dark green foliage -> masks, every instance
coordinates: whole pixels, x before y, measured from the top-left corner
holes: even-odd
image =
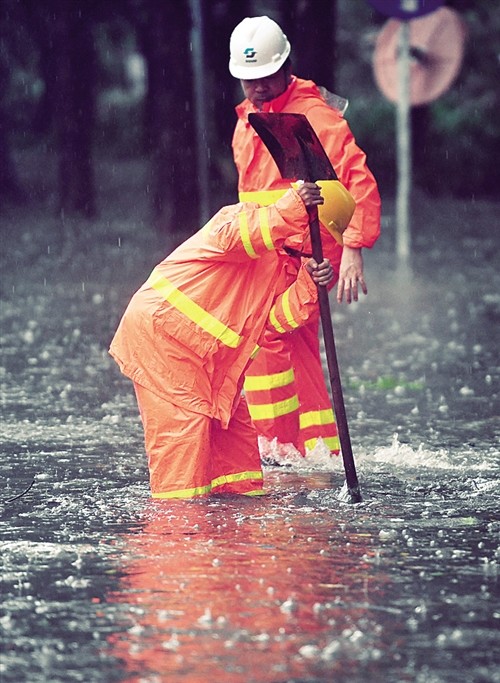
[[[138,192],[147,193],[160,230],[175,231],[174,216],[182,212],[189,224],[196,224],[199,196],[196,144],[197,136],[191,36],[193,7],[198,8],[203,32],[204,100],[207,113],[202,138],[209,163],[209,192],[212,211],[236,197],[236,176],[232,162],[230,142],[235,121],[234,107],[241,98],[240,84],[228,74],[229,38],[232,29],[244,16],[266,13],[280,22],[292,42],[293,71],[350,99],[346,116],[385,194],[395,193],[395,147],[394,106],[377,90],[371,67],[376,35],[387,19],[373,10],[365,0],[210,0],[166,2],[162,0],[107,0],[103,4],[85,0],[1,0],[0,9],[0,199],[21,202],[37,192],[25,187],[17,166],[16,155],[27,149],[54,149],[59,167],[59,188],[39,187],[38,195],[60,196],[53,207],[92,215],[100,179],[93,176],[98,159],[123,159],[145,156],[150,160],[150,172],[142,177]],[[498,68],[500,49],[500,14],[490,0],[451,0],[447,4],[463,14],[469,34],[464,62],[459,76],[448,92],[429,106],[412,112],[414,152],[413,175],[416,186],[437,195],[498,197],[497,169],[500,147]],[[136,78],[142,67],[148,79]],[[134,81],[129,68],[137,70]],[[57,178],[56,170],[47,176]]]
[[[452,195],[467,198],[471,196],[493,198],[500,197],[497,166],[500,153],[500,90],[498,86],[500,45],[500,13],[495,3],[488,0],[451,0],[444,3],[462,15],[467,27],[468,35],[462,67],[456,80],[445,94],[427,107],[414,108],[412,112],[413,168],[414,185],[435,195]],[[339,28],[337,38],[339,61],[337,65],[337,88],[339,93],[349,98],[350,104],[346,115],[359,143],[367,153],[370,164],[385,194],[393,194],[395,186],[395,106],[387,101],[377,88],[372,69],[372,59],[377,33],[388,19],[371,10],[365,0],[338,0]]]

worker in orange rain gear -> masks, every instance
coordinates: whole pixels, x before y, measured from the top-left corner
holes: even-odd
[[[239,174],[239,201],[256,201],[262,204],[275,201],[287,186],[269,152],[248,121],[248,114],[255,111],[304,114],[317,134],[341,182],[349,191],[356,202],[356,207],[350,223],[341,238],[338,234],[331,235],[321,224],[323,253],[331,262],[335,275],[331,287],[338,280],[337,301],[358,301],[358,288],[367,293],[363,270],[362,247],[372,247],[380,233],[380,199],[376,182],[367,165],[365,154],[357,145],[348,125],[340,112],[328,105],[322,93],[315,83],[291,75],[290,44],[279,25],[267,17],[245,18],[233,31],[230,42],[229,72],[240,81],[246,99],[236,107],[237,119],[232,142],[235,163]],[[269,441],[274,439],[283,444],[291,443],[304,455],[315,446],[319,436],[333,453],[338,453],[339,444],[334,416],[324,378],[320,353],[318,331],[319,321],[317,316],[292,334],[275,340],[262,351],[246,372],[245,391],[251,416],[259,434]]]
[[[317,285],[327,285],[333,274],[327,259],[318,265],[312,258],[297,265],[284,249],[300,250],[308,233],[308,215],[306,207],[323,204],[319,186],[313,183],[304,183],[290,190],[273,205],[262,207],[255,203],[241,203],[221,209],[204,227],[176,249],[154,269],[148,280],[131,299],[110,346],[110,352],[126,376],[133,380],[144,429],[152,496],[156,498],[188,498],[217,493],[258,494],[262,492],[263,478],[256,433],[241,393],[245,368],[263,341],[284,334],[304,323],[317,308]],[[352,198],[339,183],[335,183],[340,201],[331,203],[332,215],[345,197]]]

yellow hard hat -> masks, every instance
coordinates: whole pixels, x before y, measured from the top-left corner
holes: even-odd
[[[318,205],[318,216],[320,221],[332,235],[339,244],[343,244],[342,234],[348,226],[354,212],[356,204],[354,199],[348,190],[337,180],[319,180],[315,182],[321,187],[321,193],[325,201],[323,205]]]
[[[318,217],[320,221],[340,245],[343,245],[342,234],[348,226],[354,212],[356,204],[350,192],[337,180],[317,180],[316,183],[321,189],[321,193],[324,200],[324,204],[318,206]],[[296,188],[296,183],[291,184]]]

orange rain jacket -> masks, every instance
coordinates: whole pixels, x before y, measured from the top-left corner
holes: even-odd
[[[166,446],[159,449],[157,417],[161,411],[157,402],[141,400],[147,392],[167,402],[170,409],[177,405],[185,418],[187,410],[219,421],[222,429],[231,429],[231,418],[238,407],[245,369],[262,342],[264,335],[278,336],[287,333],[306,321],[317,309],[317,288],[304,267],[290,266],[292,259],[281,248],[301,249],[308,232],[308,219],[305,205],[295,191],[291,189],[275,204],[264,208],[252,203],[242,203],[221,209],[204,227],[175,250],[155,268],[147,281],[131,299],[111,344],[110,351],[122,370],[139,388],[137,394],[144,425],[153,425],[146,439],[153,495],[157,497],[171,497],[179,490],[186,496],[207,493],[215,488],[214,481],[224,481],[224,465],[201,480],[194,471],[190,481],[187,476],[188,466],[178,467],[173,481],[167,466],[161,466],[157,477],[158,463],[152,461],[172,456],[178,445],[175,429],[170,429],[170,436],[160,435]],[[241,446],[236,438],[230,457],[237,458]],[[157,413],[154,420],[144,413],[149,407]],[[200,463],[198,470],[208,472],[207,463]],[[205,460],[210,457],[206,450],[201,457]],[[254,431],[255,447],[258,456],[256,436]]]
[[[292,443],[304,454],[316,444],[320,436],[333,452],[338,452],[339,446],[330,397],[325,385],[318,340],[318,316],[288,337],[268,343],[246,372],[245,392],[251,415],[258,432],[269,439],[276,437],[280,443]],[[314,82],[292,77],[292,81],[285,93],[263,106],[265,112],[304,113],[318,136],[342,184],[349,190],[356,202],[356,207],[350,224],[343,234],[344,244],[353,248],[372,247],[380,234],[380,198],[376,182],[367,165],[365,153],[358,147],[347,123],[339,112],[327,105]],[[288,187],[288,181],[281,178],[278,168],[265,146],[248,121],[248,114],[257,110],[247,98],[236,109],[238,119],[232,140],[234,157],[239,176],[238,190],[241,201],[256,201],[266,204],[266,191]],[[324,257],[330,259],[337,277],[343,248],[321,227]]]

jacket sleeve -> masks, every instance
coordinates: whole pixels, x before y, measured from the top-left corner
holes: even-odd
[[[365,153],[358,147],[348,124],[339,113],[327,106],[318,105],[310,109],[306,114],[309,120],[330,159],[339,179],[352,195],[356,202],[356,207],[351,222],[343,234],[343,241],[346,246],[355,247],[372,247],[380,233],[380,210],[381,206],[380,197],[376,181],[367,164]]]
[[[282,293],[276,297],[271,308],[266,325],[266,330],[274,333],[285,334],[305,324],[318,315],[318,308],[317,304],[318,296],[317,287],[307,271],[304,265],[300,266],[296,280]]]
[[[224,253],[226,258],[237,260],[257,259],[267,253],[281,248],[286,240],[287,245],[299,250],[308,234],[309,221],[306,207],[295,190],[291,189],[274,204],[262,207],[254,203],[241,203],[223,208],[212,218],[202,230],[205,243]]]

